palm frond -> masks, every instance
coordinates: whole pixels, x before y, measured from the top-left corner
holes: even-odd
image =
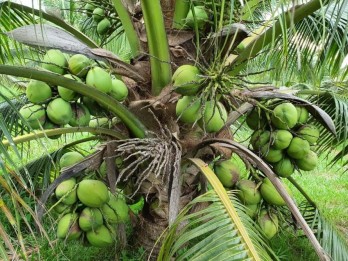
[[[311,226],[316,236],[324,249],[330,256],[333,260],[337,260],[348,261],[348,247],[347,243],[334,227],[320,212],[317,208],[311,205],[307,202],[301,202],[300,209],[304,216],[306,220]]]
[[[158,260],[168,260],[175,257],[175,260],[259,260],[261,259],[248,258],[248,253],[249,249],[245,246],[234,221],[230,217],[224,205],[219,197],[214,190],[212,190],[196,198],[184,208],[173,225],[169,229],[167,235],[164,240]],[[228,194],[233,205],[237,210],[244,227],[247,231],[259,256],[263,260],[278,260],[259,231],[255,228],[256,224],[245,213],[245,208],[238,201],[233,193]],[[194,209],[206,204],[208,206],[200,210]]]

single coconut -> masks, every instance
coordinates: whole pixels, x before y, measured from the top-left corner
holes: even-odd
[[[35,80],[31,80],[28,85],[26,89],[26,95],[29,101],[35,104],[38,104],[46,102],[48,99],[52,97],[52,91],[49,85],[44,82]]]
[[[194,29],[196,24],[199,29],[203,29],[206,23],[209,19],[208,20],[208,15],[206,11],[204,6],[194,6],[192,12],[192,8],[188,13],[186,19],[186,25],[189,27]]]
[[[96,8],[95,8],[92,14],[93,18],[93,20],[97,22],[101,21],[104,17],[105,16],[105,12],[104,9],[98,7]]]
[[[79,54],[75,54],[68,60],[68,64],[69,70],[72,74],[77,76],[80,77],[85,77],[89,69],[91,64],[91,60],[87,57],[85,55]]]
[[[255,218],[258,212],[259,206],[258,204],[253,204],[251,205],[245,205],[245,213],[253,219],[254,218]]]
[[[67,67],[67,60],[65,56],[60,50],[52,49],[47,51],[43,59],[42,67],[45,69],[58,74],[64,74],[65,70]]]
[[[79,216],[79,226],[81,229],[82,230],[86,232],[92,230],[96,230],[99,226],[103,225],[103,218],[102,214],[100,210],[96,208],[92,208],[86,207],[81,212]]]
[[[313,125],[309,125],[309,124],[301,127],[297,132],[297,133],[299,137],[308,141],[310,145],[314,145],[318,142],[317,141],[319,138],[320,133],[317,127]]]
[[[83,126],[89,126],[89,123],[91,118],[90,113],[87,107],[80,103],[76,103],[72,105],[72,108],[73,116],[69,122],[69,125],[74,127]]]
[[[64,125],[68,123],[71,119],[73,115],[72,113],[72,109],[70,103],[66,101],[61,98],[56,98],[49,103],[46,110],[48,118],[54,123],[60,125]]]
[[[260,214],[257,220],[259,225],[267,238],[270,239],[274,237],[277,234],[278,230],[278,222],[279,224],[278,217],[273,213],[268,213],[267,210],[264,209],[260,211]]]
[[[103,205],[101,209],[103,214],[103,216],[109,224],[122,223],[129,221],[129,208],[125,201],[123,197],[114,195],[110,193],[110,199],[107,203]]]
[[[270,142],[270,139],[271,135],[270,131],[264,130],[256,130],[252,135],[250,139],[250,142],[254,150],[258,151],[262,147]]]
[[[75,187],[76,185],[76,180],[75,178],[71,178],[66,180],[65,180],[58,185],[55,190],[55,194],[57,198],[57,199],[61,199],[61,202],[66,205],[73,205],[77,200],[77,196]]]
[[[267,162],[271,163],[275,163],[280,161],[283,157],[283,152],[282,150],[278,150],[273,148],[268,145],[270,144],[267,144],[263,146],[260,151],[262,156]]]
[[[23,118],[30,126],[33,129],[38,129],[45,124],[46,116],[45,110],[42,106],[38,105],[35,105],[30,103],[23,106],[19,111],[20,114]]]
[[[101,226],[94,230],[91,230],[86,233],[86,237],[88,241],[92,246],[99,247],[106,247],[111,245],[114,243],[114,239],[113,236],[106,226],[102,225]]]
[[[263,114],[264,113],[256,108],[255,108],[248,114],[246,118],[246,122],[249,128],[256,130],[264,128],[267,122]]]
[[[121,80],[117,79],[113,79],[112,82],[112,87],[110,92],[110,96],[111,96],[117,100],[117,101],[121,102],[125,100],[128,96],[128,89],[125,83]]]
[[[277,130],[273,132],[272,133],[271,140],[272,148],[280,150],[286,149],[290,144],[293,137],[293,136],[289,131],[285,130]]]
[[[85,205],[89,207],[100,207],[104,204],[109,201],[109,195],[107,186],[102,182],[98,180],[85,179],[80,182],[77,189],[77,195],[79,200]]]
[[[200,74],[199,70],[196,66],[190,65],[182,65],[175,71],[172,77],[173,85],[175,92],[176,92],[183,95],[187,95],[189,96],[196,95],[200,88],[200,79],[199,74]]]
[[[176,116],[179,117],[179,120],[185,123],[193,123],[197,121],[202,117],[201,110],[201,101],[195,97],[193,96],[183,96],[183,97],[179,99],[176,105]]]
[[[102,19],[102,20],[98,22],[97,28],[97,32],[99,35],[103,35],[107,33],[111,27],[111,23],[109,19],[107,18],[106,18]]]
[[[261,200],[261,196],[260,192],[257,188],[257,184],[254,182],[250,180],[239,180],[241,181],[237,182],[237,189],[239,190],[237,194],[237,195],[244,205],[251,205],[258,204]]]
[[[297,111],[298,117],[298,125],[302,125],[306,123],[309,117],[309,113],[307,109],[305,107],[295,106]]]
[[[227,112],[223,104],[219,102],[212,101],[208,101],[205,105],[205,109],[203,115],[203,117],[199,120],[199,124],[202,129],[209,133],[217,132],[222,129],[225,124],[227,120]]]
[[[271,119],[274,126],[279,129],[290,129],[294,127],[297,123],[297,121],[298,117],[296,108],[293,104],[289,103],[282,103],[274,108]]]
[[[231,188],[236,184],[240,177],[240,172],[238,166],[233,163],[229,160],[218,161],[214,166],[214,171],[217,176],[224,187]]]
[[[86,78],[86,84],[97,89],[102,92],[107,93],[111,92],[112,86],[112,80],[110,74],[108,73],[103,69],[99,67],[92,67],[88,72]]]
[[[307,140],[302,139],[298,137],[294,137],[291,142],[288,148],[287,149],[287,153],[291,158],[296,159],[300,159],[304,157],[310,150],[310,146]]]
[[[70,151],[72,152],[67,152],[61,156],[59,163],[60,167],[61,168],[68,167],[73,165],[83,160],[84,158],[85,157],[81,154],[75,151]]]
[[[92,119],[91,119],[89,123],[89,127],[95,128],[100,127],[104,127],[108,128],[109,126],[109,119],[105,117],[97,117]]]
[[[281,206],[287,205],[286,204],[284,200],[281,196],[268,178],[264,178],[263,182],[260,188],[260,191],[263,199],[268,203],[272,205]],[[291,190],[290,190],[286,184],[282,183],[285,188],[290,196],[292,196]]]
[[[65,215],[59,220],[59,221],[57,225],[57,237],[61,239],[69,240],[74,240],[79,238],[82,233],[78,225],[78,214],[74,213],[69,213]]]
[[[58,86],[58,92],[62,99],[63,99],[66,101],[72,101],[76,100],[80,97],[79,94],[74,91],[64,87],[60,86]],[[82,82],[81,79],[76,76],[69,74],[65,74],[64,77],[80,82]]]
[[[275,173],[279,176],[284,177],[288,177],[293,174],[295,170],[295,166],[291,160],[287,157],[284,157],[283,159],[278,162],[274,164],[273,169]]]
[[[298,168],[305,171],[310,171],[314,169],[317,165],[318,161],[318,157],[316,153],[310,150],[304,157],[295,161]]]

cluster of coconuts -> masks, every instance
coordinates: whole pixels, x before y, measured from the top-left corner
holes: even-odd
[[[278,233],[278,218],[273,208],[273,212],[267,210],[266,206],[270,206],[274,207],[281,206],[286,206],[285,202],[271,182],[267,177],[263,178],[261,182],[257,183],[253,180],[249,179],[241,179],[240,170],[239,166],[230,160],[223,159],[216,162],[213,166],[214,172],[222,184],[227,189],[238,189],[237,195],[240,200],[246,207],[246,212],[251,218],[256,220],[267,238],[270,239]],[[287,187],[285,183],[282,183],[290,195],[292,195],[291,190]]]
[[[32,129],[50,129],[62,126],[68,124],[73,127],[95,125],[99,126],[99,120],[105,123],[105,119],[95,119],[91,121],[91,115],[101,115],[103,108],[96,102],[92,99],[81,95],[69,89],[59,86],[51,86],[46,83],[41,81],[31,80],[26,89],[26,95],[30,103],[25,105],[20,109],[20,113]],[[128,91],[127,87],[123,81],[115,77],[114,78],[103,68],[95,64],[87,57],[81,54],[77,54],[70,56],[64,54],[59,50],[52,49],[47,51],[44,57],[41,65],[43,69],[59,74],[63,75],[69,79],[84,83],[109,95],[121,102],[125,100],[128,95]]]
[[[103,5],[102,1],[95,2],[91,1],[91,2],[86,3],[83,8],[85,11],[88,17],[92,18],[95,23],[96,23],[97,27],[97,31],[100,36],[104,35],[110,31],[115,20],[116,16],[115,10],[111,9],[108,8],[108,4],[106,3]]]
[[[182,95],[182,96],[178,101],[176,105],[176,114],[180,121],[187,124],[193,124],[197,122],[202,129],[209,133],[217,132],[222,129],[226,122],[228,114],[226,108],[221,102],[213,100],[207,101],[204,104],[196,95],[202,87],[200,74],[201,74],[200,70],[196,66],[190,65],[181,65],[173,74],[172,80],[174,91]]]
[[[58,238],[66,241],[75,240],[81,238],[93,246],[100,247],[106,247],[112,245],[115,240],[115,225],[121,223],[125,223],[129,221],[129,208],[125,201],[124,197],[122,193],[112,194],[104,183],[100,180],[89,178],[85,178],[79,181],[75,178],[71,178],[60,183],[55,190],[55,202],[53,206],[54,211],[59,214],[59,218],[56,229]],[[73,151],[64,154],[61,158],[59,163],[61,168],[68,167],[77,163],[84,158],[80,153]]]
[[[312,150],[316,144],[320,134],[318,128],[314,125],[308,124],[309,112],[304,106],[296,106],[289,102],[285,102],[276,106],[269,115],[262,111],[255,109],[248,115],[246,120],[247,124],[251,129],[255,130],[251,137],[250,142],[253,148],[264,160],[272,165],[275,173],[281,177],[289,177],[297,169],[308,171],[312,170],[316,167],[318,160],[317,154]],[[267,117],[271,119],[271,124],[267,124]]]

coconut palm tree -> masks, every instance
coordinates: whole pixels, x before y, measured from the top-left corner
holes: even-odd
[[[335,146],[344,143],[347,132],[345,117],[336,117],[341,114],[347,115],[344,82],[347,70],[340,67],[347,52],[347,1],[284,1],[146,0],[103,1],[104,12],[112,22],[106,29],[95,25],[86,1],[78,1],[62,7],[62,11],[36,9],[7,1],[0,3],[1,22],[0,73],[11,95],[1,92],[2,98],[0,124],[2,141],[0,148],[4,160],[0,161],[3,174],[0,178],[2,188],[0,206],[15,231],[8,232],[0,222],[1,252],[5,260],[7,250],[16,255],[19,246],[24,256],[27,252],[22,227],[34,233],[28,219],[32,219],[43,236],[49,238],[42,224],[47,202],[54,189],[64,180],[98,170],[104,158],[108,172],[106,179],[112,192],[121,183],[127,182],[131,200],[141,196],[145,199],[144,208],[135,222],[138,242],[160,260],[183,259],[267,260],[278,259],[265,238],[263,233],[245,213],[247,208],[238,201],[235,192],[227,192],[209,165],[237,154],[249,168],[254,178],[261,180],[267,177],[284,200],[293,217],[291,222],[300,228],[313,245],[320,260],[344,260],[348,251],[335,232],[318,213],[316,206],[294,179],[288,178],[304,195],[308,201],[303,206],[296,206],[270,165],[247,147],[233,140],[234,133],[230,128],[243,124],[244,115],[254,108],[268,109],[283,100],[307,107],[324,134],[319,146],[325,152],[333,142]],[[34,131],[18,111],[28,101],[24,94],[23,79],[33,79],[71,90],[98,103],[100,110],[92,113],[118,118],[118,122],[107,127],[61,127]],[[71,54],[84,54],[114,75],[122,75],[131,95],[123,105],[110,95],[85,84],[39,68],[46,49],[58,49]],[[92,140],[102,141],[100,148],[74,166],[62,170],[60,176],[50,184],[49,176],[64,151],[78,144]],[[187,87],[196,86],[195,98],[185,105],[190,108],[198,102],[200,121],[194,119],[192,124],[183,124],[182,118],[187,109],[176,115],[175,108],[181,95],[191,95]],[[62,145],[53,152],[45,148],[44,140],[57,135],[82,132],[96,134]],[[27,143],[38,139],[46,152],[34,161],[22,166],[14,162],[28,153]],[[199,71],[197,80],[176,84],[173,73],[182,65],[193,65]],[[210,130],[208,125],[214,113],[205,117],[205,111],[209,106],[220,115],[216,120],[224,122],[222,128]],[[122,158],[124,167],[118,170],[114,158]],[[221,117],[226,106],[229,117]],[[93,5],[101,6],[99,1],[91,1]],[[335,160],[346,154],[344,149]],[[333,82],[323,81],[328,76]],[[23,195],[32,200],[23,201]],[[314,104],[323,105],[324,111]]]

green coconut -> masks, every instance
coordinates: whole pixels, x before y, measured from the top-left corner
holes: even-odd
[[[318,161],[318,157],[316,153],[310,150],[304,157],[295,161],[298,168],[305,171],[310,171],[314,169],[317,165]]]
[[[97,29],[97,31],[99,35],[103,35],[107,33],[111,27],[111,23],[109,19],[107,18],[105,18],[98,22]]]
[[[55,194],[57,198],[57,199],[61,199],[61,202],[64,204],[69,205],[73,205],[77,200],[76,189],[73,188],[76,186],[76,180],[75,178],[71,178],[66,180],[65,180],[58,185],[55,190]]]
[[[47,119],[46,120],[43,126],[43,129],[47,130],[59,128],[62,126],[53,123]],[[59,134],[52,136],[48,136],[49,139],[57,139],[61,137],[62,135],[63,134]]]
[[[109,201],[109,195],[107,186],[101,181],[97,180],[85,179],[79,183],[77,190],[77,195],[79,200],[85,205],[89,207],[100,207],[104,204]]]
[[[86,78],[86,84],[97,89],[102,92],[107,93],[109,93],[112,89],[112,80],[110,74],[108,73],[103,69],[99,67],[92,67],[88,72]]]
[[[62,99],[63,99],[66,101],[72,101],[76,100],[80,97],[79,94],[67,88],[60,86],[58,86],[58,92]],[[76,76],[74,76],[70,74],[65,74],[64,77],[80,82],[82,82],[81,79]]]
[[[288,177],[293,174],[295,170],[295,166],[291,160],[287,157],[284,157],[283,159],[278,162],[274,164],[273,169],[275,173],[279,176],[284,177]]]
[[[57,203],[59,204],[55,205],[53,209],[56,213],[61,214],[70,212],[71,205],[67,205],[60,202],[61,203]]]
[[[280,161],[283,157],[283,152],[282,150],[278,150],[273,148],[268,145],[270,144],[267,144],[263,146],[260,151],[262,156],[267,162],[271,163],[275,163]]]
[[[88,109],[91,115],[98,116],[102,116],[104,114],[104,110],[103,109],[96,101],[91,98],[84,96],[82,98],[82,102]]]
[[[260,191],[263,199],[268,203],[272,205],[281,206],[285,206],[286,204],[284,200],[280,195],[276,189],[268,178],[264,178],[263,182],[260,188]],[[291,191],[286,184],[282,183],[285,188],[290,196],[292,196],[292,192]]]
[[[296,159],[300,159],[304,157],[310,150],[310,145],[307,140],[302,139],[298,137],[294,137],[291,142],[288,148],[287,149],[287,153],[291,158]]]
[[[266,120],[264,116],[262,110],[261,112],[256,108],[255,108],[247,115],[246,120],[248,127],[254,130],[262,129],[266,124]]]
[[[19,111],[20,114],[23,118],[30,126],[33,129],[38,129],[45,124],[46,116],[45,110],[42,106],[29,103],[29,104],[24,105]]]
[[[277,130],[273,132],[272,133],[272,138],[271,136],[272,143],[271,141],[272,147],[273,148],[278,150],[282,150],[287,148],[290,144],[293,137],[293,136],[289,131],[285,130]]]
[[[95,229],[96,230],[91,230],[86,233],[86,237],[88,241],[92,246],[99,247],[106,247],[112,245],[114,242],[114,238],[113,236],[106,226],[102,225],[101,226]]]
[[[262,211],[261,209],[259,216],[257,220],[259,225],[267,238],[270,239],[274,237],[277,234],[278,230],[279,223],[278,218],[274,213],[268,213],[267,210],[263,209]]]
[[[298,120],[298,125],[302,125],[306,123],[309,117],[309,113],[307,109],[305,107],[295,106],[297,111],[298,117],[297,122]]]
[[[76,54],[72,56],[71,57],[68,61],[68,66],[70,73],[79,77],[85,77],[89,69],[91,64],[91,60],[87,57],[84,55],[80,54]]]
[[[192,12],[192,8],[188,13],[186,19],[186,26],[187,26],[194,29],[195,27],[195,25],[196,23],[199,29],[203,29],[206,23],[209,19],[208,20],[208,15],[206,11],[204,6],[194,6]]]
[[[100,210],[96,208],[92,208],[86,207],[81,212],[79,216],[79,226],[81,229],[82,230],[86,232],[88,231],[97,229],[99,226],[103,225],[103,218],[102,214]]]
[[[236,184],[240,177],[240,171],[238,166],[233,163],[229,160],[218,161],[214,166],[214,171],[217,176],[224,187],[231,188]]]
[[[95,8],[95,5],[91,3],[87,3],[84,7],[86,13],[88,17],[91,17]]]
[[[294,127],[297,123],[297,121],[298,117],[296,108],[293,104],[289,103],[282,103],[274,108],[271,119],[274,126],[279,129],[290,129]]]
[[[258,204],[253,204],[251,205],[245,205],[245,213],[251,217],[251,218],[255,218],[258,212],[259,206]]]
[[[309,124],[301,127],[297,132],[297,133],[299,137],[308,141],[310,145],[315,145],[317,141],[319,138],[320,133],[317,127],[313,125],[309,125]]]
[[[250,142],[254,150],[258,150],[262,147],[270,142],[271,134],[271,132],[266,130],[256,130],[252,135],[250,139]]]
[[[60,167],[61,168],[68,167],[73,165],[83,160],[84,158],[85,157],[81,154],[75,151],[70,151],[72,152],[67,152],[61,156],[59,163]]]
[[[93,18],[93,20],[97,22],[101,21],[104,17],[105,16],[105,12],[104,9],[98,7],[94,9],[92,14]]]
[[[58,238],[68,240],[68,241],[78,239],[82,233],[78,225],[78,214],[74,213],[69,213],[65,215],[59,220],[59,221],[57,225],[57,236]]]
[[[69,125],[74,127],[83,126],[89,126],[89,123],[91,118],[90,113],[87,107],[80,103],[76,103],[72,105],[72,108],[73,116],[69,122]]]
[[[239,191],[238,191],[237,195],[244,205],[251,205],[258,204],[261,200],[261,196],[260,192],[257,188],[257,184],[254,182],[250,180],[239,180],[241,181],[237,182],[236,186]]]
[[[35,104],[38,104],[46,102],[48,99],[52,97],[52,91],[49,85],[44,82],[35,80],[31,80],[28,85],[26,89],[26,95],[29,101]]]
[[[54,123],[60,125],[64,125],[68,123],[71,119],[73,115],[72,110],[70,103],[66,101],[61,98],[56,98],[49,103],[46,110],[48,118]]]
[[[105,219],[109,224],[122,223],[128,222],[130,218],[129,215],[129,208],[124,198],[118,195],[114,195],[110,193],[110,199],[107,203],[103,205],[101,209],[103,214],[103,216]]]
[[[111,96],[120,102],[125,101],[128,96],[128,89],[125,83],[121,80],[117,79],[113,79],[112,82],[112,87],[110,93]]]
[[[195,97],[193,96],[183,96],[183,97],[179,99],[176,105],[176,116],[179,117],[180,121],[184,122],[185,123],[193,123],[197,121],[202,117],[201,112],[201,101]]]
[[[222,129],[225,124],[227,120],[227,112],[223,104],[219,102],[211,101],[207,101],[205,105],[205,109],[203,115],[203,116],[198,122],[199,124],[202,129],[209,133],[217,132]]]
[[[200,79],[199,74],[200,74],[199,70],[196,66],[190,65],[182,65],[175,71],[172,77],[173,85],[175,92],[179,93],[180,94],[189,96],[196,95],[200,88]]]
[[[65,56],[60,50],[52,49],[47,51],[43,59],[42,68],[58,74],[64,74],[65,70],[66,67],[67,69],[68,63],[67,65],[67,60]]]

